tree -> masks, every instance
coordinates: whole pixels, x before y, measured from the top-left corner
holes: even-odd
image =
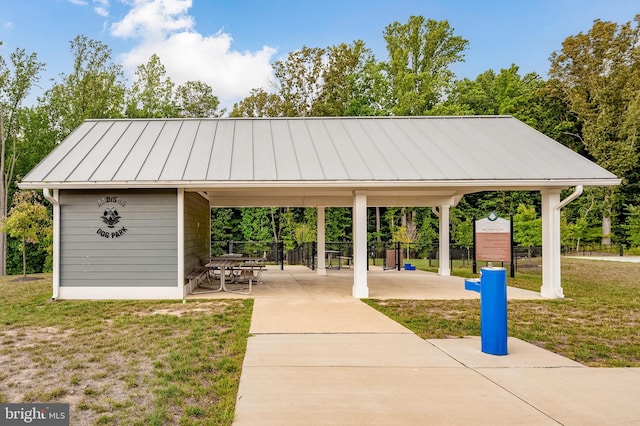
[[[37,61],[36,53],[27,54],[24,49],[16,49],[10,56],[11,67],[8,66],[4,58],[0,56],[0,170],[2,174],[0,181],[0,213],[2,217],[6,216],[9,202],[9,190],[14,178],[14,173],[17,156],[17,151],[16,147],[22,133],[23,122],[22,117],[22,104],[33,86],[38,81],[40,71],[44,68],[44,64]],[[0,275],[6,275],[6,237],[5,233],[0,233]]]
[[[534,207],[521,204],[518,208],[516,213],[513,218],[513,240],[519,245],[527,247],[529,250],[529,257],[531,254],[531,248],[543,245],[542,244],[542,222],[541,218],[538,218]]]
[[[410,257],[410,249],[411,245],[415,242],[417,238],[417,234],[413,233],[414,229],[409,229],[405,226],[399,226],[395,228],[392,237],[392,241],[401,243],[404,247],[406,251],[406,258],[409,259]]]
[[[350,44],[343,43],[327,48],[322,73],[322,86],[319,94],[313,102],[311,116],[357,116],[388,115],[386,108],[389,101],[389,87],[386,79],[382,72],[382,66],[376,60],[371,50],[366,47],[363,41],[358,40]]]
[[[220,111],[218,110],[220,103],[218,97],[214,95],[211,86],[200,81],[189,81],[184,84],[179,86],[176,90],[174,102],[177,110],[177,116],[187,118],[204,118],[219,117],[226,113],[224,109]]]
[[[325,216],[326,220],[325,227],[326,242],[332,241],[334,242],[339,241],[343,241],[351,238],[352,234],[352,209],[345,207],[331,207],[325,209]],[[315,214],[316,209],[306,209]]]
[[[136,72],[137,79],[134,83],[128,95],[126,113],[129,118],[168,118],[177,116],[177,110],[173,102],[174,90],[175,85],[170,78],[166,76],[166,70],[157,54],[153,54],[150,58],[146,65],[139,65]]]
[[[312,242],[316,241],[317,231],[317,208],[306,208],[302,210],[302,217],[300,217],[297,223],[293,224],[293,238],[296,244],[300,244]]]
[[[234,117],[283,116],[330,116],[363,115],[387,115],[386,105],[389,101],[388,86],[380,65],[375,59],[370,49],[366,48],[364,42],[358,40],[350,44],[341,44],[324,48],[304,46],[299,50],[290,53],[285,60],[275,62],[273,66],[275,77],[275,93],[269,93],[263,88],[252,90],[251,95],[235,105],[230,115]]]
[[[3,232],[7,232],[11,236],[19,240],[23,259],[23,277],[26,278],[27,263],[26,261],[27,255],[26,244],[38,244],[42,238],[51,238],[51,221],[46,208],[40,202],[38,195],[32,191],[20,191],[14,197],[14,204],[10,212],[8,217],[3,217],[0,226]]]
[[[422,224],[418,232],[418,238],[421,246],[424,248],[430,249],[435,241],[437,241],[438,237],[438,218],[433,214],[431,209],[429,208],[422,211],[426,212],[422,215]]]
[[[211,208],[211,240],[216,241],[225,241],[234,239],[232,232],[235,222],[233,219],[233,212],[231,209],[223,208]]]
[[[611,22],[596,20],[589,32],[571,36],[564,40],[561,51],[551,54],[550,76],[558,81],[558,85],[564,92],[571,108],[581,125],[582,135],[578,135],[586,150],[597,163],[623,179],[638,163],[638,137],[640,133],[640,14],[633,21],[622,25]],[[611,218],[613,214],[614,190],[608,190],[603,200],[602,237],[603,246],[611,243]]]
[[[519,67],[514,64],[509,68],[501,70],[497,75],[492,69],[481,74],[473,81],[466,78],[455,83],[450,95],[444,104],[448,106],[454,105],[458,106],[461,113],[476,115],[511,115],[529,124],[534,121],[538,112],[535,107],[539,88],[544,84],[541,78],[537,73],[530,73],[521,77],[519,73]]]
[[[306,222],[297,223],[295,227],[294,234],[294,239],[296,243],[300,245],[302,244],[316,241],[316,229]]]
[[[19,111],[20,135],[16,140],[15,150],[16,154],[16,159],[14,168],[15,180],[20,181],[22,177],[31,170],[47,155],[57,146],[56,133],[50,126],[49,115],[46,107],[40,105],[29,108],[23,108]]]
[[[322,75],[324,66],[323,62],[326,52],[325,48],[312,48],[304,46],[301,49],[290,53],[285,61],[276,61],[273,67],[278,83],[278,93],[281,100],[282,116],[299,117],[312,115],[312,108],[315,101],[320,94],[323,82]]]
[[[628,216],[627,221],[625,227],[628,233],[628,239],[632,248],[640,247],[640,206],[627,205]]]
[[[121,66],[112,62],[110,47],[100,42],[80,35],[70,42],[73,59],[73,71],[69,74],[61,74],[62,82],[56,84],[46,92],[44,97],[41,101],[46,107],[49,113],[51,128],[57,132],[56,140],[61,141],[80,125],[85,119],[118,118],[122,116],[125,90],[124,75]]]
[[[597,211],[603,206],[599,202],[603,196],[603,188],[586,188],[583,195],[568,206],[563,210],[567,223],[566,229],[562,230],[566,235],[567,238],[575,248],[576,252],[580,250],[580,245],[587,242],[594,243],[602,233],[598,228],[600,225],[597,218],[601,212]]]
[[[297,237],[298,237],[297,230],[298,222],[297,224],[294,212],[292,208],[286,208],[281,210],[281,213],[279,219],[281,232],[280,233],[280,240],[284,246],[284,250],[292,250],[296,247]]]
[[[269,93],[261,88],[259,89],[252,89],[250,95],[239,102],[235,104],[230,114],[230,117],[275,117],[282,116],[283,110],[281,98],[276,93]]]
[[[241,218],[240,227],[245,241],[271,241],[273,238],[273,233],[270,208],[245,208],[241,210]]]
[[[395,22],[387,26],[383,34],[389,55],[389,61],[386,65],[392,92],[393,115],[424,115],[441,101],[453,82],[454,74],[450,69],[450,64],[464,60],[463,52],[466,48],[468,41],[459,36],[455,36],[451,27],[447,21],[437,21],[419,16],[411,16],[406,24]]]
[[[452,220],[452,224],[451,237],[452,241],[457,245],[469,248],[473,245],[473,218],[467,215],[463,218],[456,218],[456,221]]]

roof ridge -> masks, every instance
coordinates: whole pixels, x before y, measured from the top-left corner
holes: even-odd
[[[264,121],[310,121],[341,120],[345,121],[350,120],[415,120],[435,120],[482,119],[493,118],[504,119],[515,118],[511,115],[443,115],[439,116],[325,116],[303,117],[221,117],[183,118],[179,117],[159,118],[93,118],[85,119],[84,122],[126,121],[166,121]]]

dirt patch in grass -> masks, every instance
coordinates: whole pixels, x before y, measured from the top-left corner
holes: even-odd
[[[181,303],[154,301],[50,301],[51,277],[45,276],[38,281],[17,284],[0,278],[0,402],[69,402],[72,424],[231,424],[248,331],[252,305],[252,300],[230,300]]]
[[[11,281],[16,282],[25,282],[36,281],[40,279],[40,278],[32,276],[28,276],[24,277],[25,276],[21,276],[17,278],[15,278]]]
[[[75,424],[93,424],[104,412],[117,411],[116,406],[128,404],[132,406],[147,407],[152,406],[153,396],[127,386],[122,377],[129,373],[130,366],[122,357],[114,352],[96,359],[88,351],[92,347],[86,347],[82,351],[73,340],[73,330],[62,330],[52,327],[39,328],[27,327],[19,330],[9,330],[4,332],[0,357],[0,365],[3,372],[0,387],[4,400],[8,402],[68,402],[72,408],[72,419]],[[149,364],[144,368],[138,368],[135,374],[139,377],[148,376],[152,369]]]
[[[137,314],[142,316],[149,315],[170,315],[180,317],[196,313],[201,313],[209,315],[217,313],[223,312],[227,305],[225,300],[214,302],[200,302],[196,305],[192,304],[187,305],[185,304],[175,304],[161,309],[157,309],[151,312],[138,312]]]

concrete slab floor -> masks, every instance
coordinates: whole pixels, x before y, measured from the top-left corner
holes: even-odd
[[[272,264],[262,275],[263,282],[253,286],[252,295],[242,295],[225,292],[193,294],[186,297],[190,299],[221,298],[250,298],[259,299],[263,298],[288,299],[311,298],[352,298],[353,269],[328,270],[326,275],[319,275],[314,271],[306,267],[297,265],[287,266],[282,270]],[[479,299],[479,293],[464,290],[464,278],[451,276],[443,277],[436,274],[417,270],[411,271],[384,270],[380,267],[372,267],[367,273],[370,299],[438,300]],[[535,300],[542,299],[539,292],[507,287],[507,299]]]

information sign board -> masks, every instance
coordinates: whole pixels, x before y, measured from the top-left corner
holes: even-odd
[[[511,225],[509,220],[501,218],[494,214],[490,214],[489,217],[476,221],[476,228],[475,232],[476,244],[476,260],[511,262]]]

